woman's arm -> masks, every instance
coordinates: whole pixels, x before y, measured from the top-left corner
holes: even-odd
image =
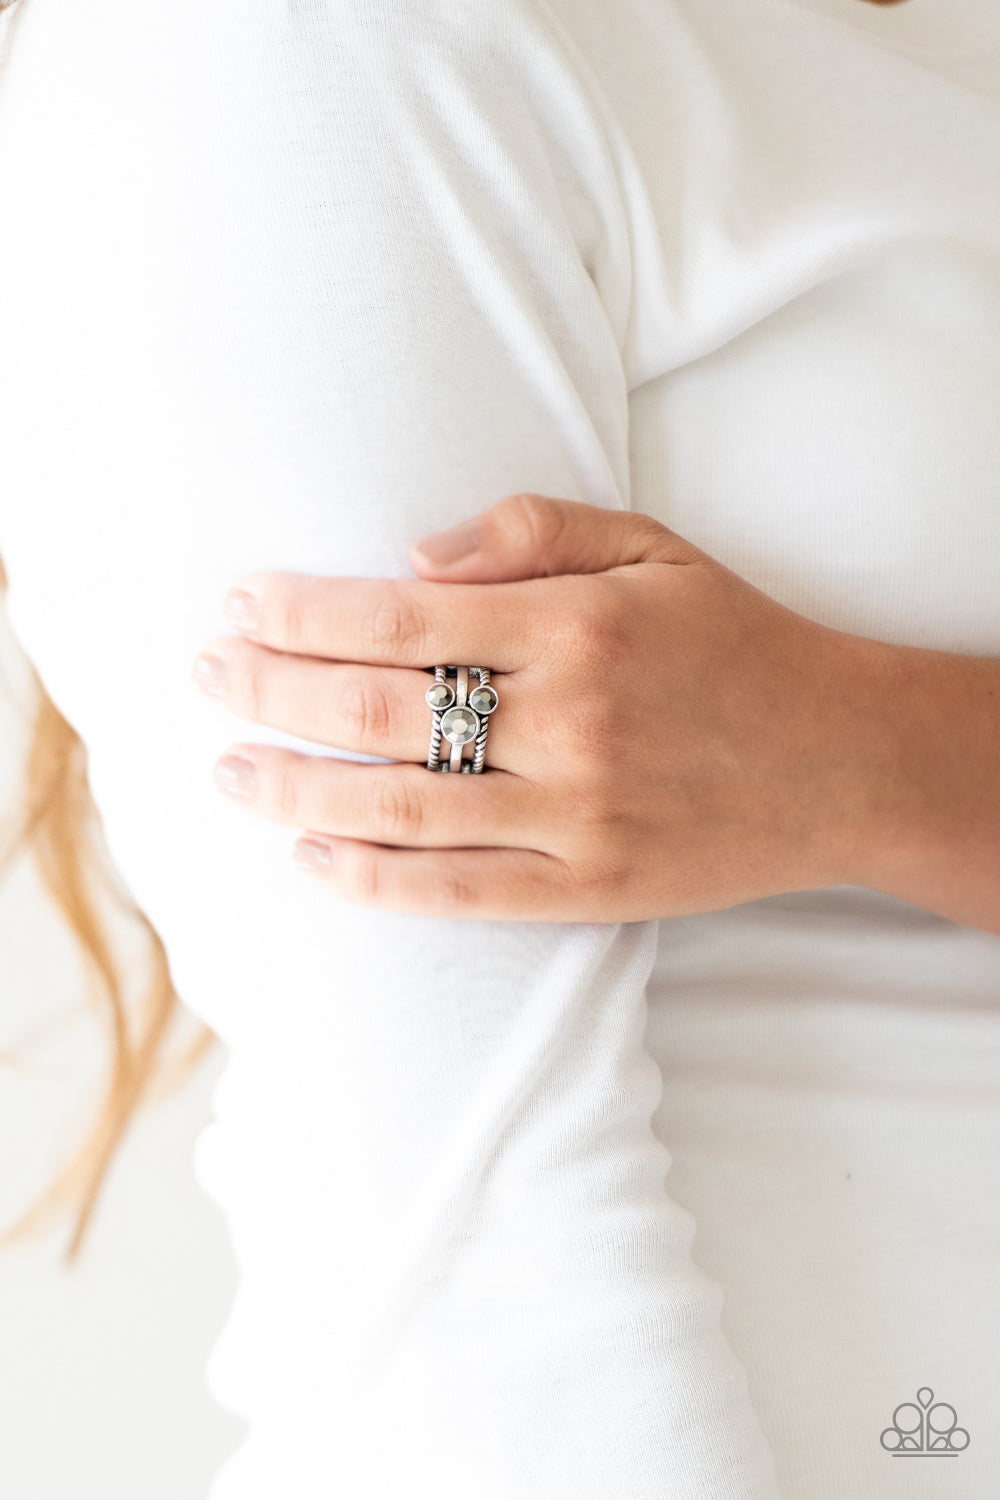
[[[858,704],[855,734],[841,738],[845,814],[839,835],[845,850],[845,880],[894,896],[968,926],[1000,934],[1000,660],[879,642],[838,632],[837,649],[842,658],[844,693]]]

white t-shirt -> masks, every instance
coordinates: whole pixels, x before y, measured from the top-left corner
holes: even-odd
[[[254,569],[403,578],[410,543],[521,489],[649,513],[806,617],[882,641],[1000,656],[1000,10],[992,0],[596,0],[22,0],[0,81],[0,548],[10,573],[10,621],[56,703],[83,737],[111,855],[164,941],[180,996],[223,1037],[231,1055],[194,1158],[200,1182],[226,1213],[242,1280],[205,1374],[212,1394],[251,1426],[212,1484],[215,1500],[869,1500],[996,1497],[1000,1230],[1000,939],[853,885],[780,896],[696,916],[616,925],[445,921],[343,902],[291,864],[295,833],[231,806],[211,784],[213,760],[241,738],[369,760],[247,722],[201,695],[188,674],[229,586]],[[879,1437],[920,1388],[953,1407],[969,1446],[900,1463]]]

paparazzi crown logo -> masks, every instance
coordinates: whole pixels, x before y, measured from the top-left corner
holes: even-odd
[[[916,1393],[916,1404],[912,1402],[902,1403],[893,1412],[892,1425],[884,1429],[880,1436],[880,1445],[895,1457],[930,1457],[955,1456],[968,1447],[970,1439],[968,1431],[958,1426],[957,1412],[949,1403],[935,1402],[933,1389],[922,1387]]]

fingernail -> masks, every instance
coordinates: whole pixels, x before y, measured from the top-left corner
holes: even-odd
[[[298,841],[293,850],[293,858],[299,865],[308,870],[316,871],[329,869],[332,865],[333,851],[330,845],[309,839]]]
[[[226,663],[220,658],[211,654],[203,654],[196,657],[192,669],[192,674],[197,684],[207,693],[217,696],[225,696],[227,685],[228,671]]]
[[[458,526],[433,535],[418,542],[415,547],[430,563],[437,565],[449,564],[474,552],[482,543],[482,532],[476,522],[466,522]]]
[[[260,623],[260,612],[258,600],[247,591],[240,589],[233,589],[226,594],[223,601],[222,612],[227,622],[235,628],[247,634],[253,634],[258,631]]]
[[[233,755],[225,755],[216,763],[213,773],[216,784],[220,789],[230,795],[247,799],[251,798],[255,790],[256,770],[254,763],[245,758]]]

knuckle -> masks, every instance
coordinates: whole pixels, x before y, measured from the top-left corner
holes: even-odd
[[[307,645],[306,606],[301,586],[295,587],[289,580],[283,580],[276,588],[270,605],[269,614],[273,610],[274,631],[282,646],[293,650]]]
[[[445,912],[468,912],[474,907],[476,896],[475,889],[469,880],[461,873],[451,869],[443,872],[434,883],[434,892],[438,906]]]
[[[613,770],[599,765],[595,770],[589,766],[584,773],[574,777],[573,818],[574,830],[581,832],[589,845],[596,840],[601,847],[610,846],[617,841],[620,822],[619,810],[612,792]]]
[[[239,683],[239,700],[248,717],[257,722],[267,722],[268,714],[269,684],[263,653],[251,650],[239,652],[233,661],[233,667]]]
[[[374,827],[391,839],[404,840],[419,835],[423,819],[423,808],[421,799],[415,787],[408,777],[384,775],[373,777],[371,813]]]
[[[626,857],[628,850],[635,847],[635,840],[630,834],[627,815],[623,814],[619,775],[611,764],[597,767],[587,766],[574,773],[573,824],[566,832],[568,845],[587,857]]]
[[[614,667],[621,658],[625,635],[625,625],[620,603],[613,588],[605,587],[603,580],[591,580],[594,586],[587,588],[585,601],[578,606],[571,618],[575,639],[575,654],[590,668],[597,667],[606,672]]]
[[[269,796],[278,817],[283,823],[298,824],[302,821],[299,815],[301,803],[299,783],[296,763],[282,757],[272,768],[270,779],[271,788]]]
[[[520,532],[522,540],[533,550],[543,551],[557,545],[566,527],[567,517],[563,507],[550,497],[525,492],[506,497],[498,507],[504,527]]]
[[[402,657],[406,663],[421,660],[427,635],[426,625],[413,598],[402,590],[398,582],[394,581],[378,593],[373,604],[361,624],[363,647],[377,658],[383,656],[387,648],[395,655]]]
[[[606,676],[627,658],[628,623],[622,600],[612,580],[591,574],[583,583],[578,577],[565,577],[547,621],[547,655],[555,654],[561,669],[587,680],[596,675]]]
[[[587,785],[593,784],[596,794],[605,795],[621,765],[626,734],[622,724],[625,719],[616,696],[598,681],[578,690],[565,699],[557,728],[560,745],[575,760],[577,777],[582,777]]]
[[[381,867],[377,850],[359,849],[355,853],[350,871],[351,885],[358,899],[367,904],[377,904],[382,894],[383,886]]]
[[[581,883],[584,895],[604,909],[629,895],[633,888],[634,880],[634,867],[623,854],[616,851],[603,851],[601,858],[590,863]]]
[[[351,675],[335,691],[335,699],[331,707],[330,722],[341,721],[354,742],[361,745],[385,743],[390,726],[390,712],[384,689],[379,686],[377,679],[367,675]]]
[[[661,523],[648,513],[632,511],[627,514],[629,529],[647,549],[662,548],[664,540],[670,533]],[[692,550],[697,551],[692,544]]]

